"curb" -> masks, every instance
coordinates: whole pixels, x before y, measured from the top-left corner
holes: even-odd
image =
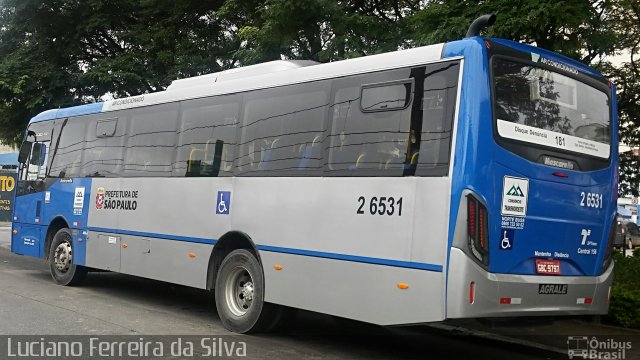
[[[567,350],[562,348],[546,345],[531,341],[506,336],[487,332],[478,330],[474,330],[462,327],[435,323],[433,324],[427,324],[428,327],[444,331],[454,332],[465,335],[483,338],[494,341],[520,346],[533,348],[544,351],[567,355]]]
[[[618,326],[601,323],[596,324],[598,327],[605,328],[613,330],[620,332],[624,332],[627,334],[621,334],[619,335],[636,336],[640,336],[640,330],[629,328],[623,328]],[[589,322],[582,321],[580,322],[586,326],[592,323]]]

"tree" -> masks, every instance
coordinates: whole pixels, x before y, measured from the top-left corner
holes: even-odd
[[[337,2],[333,0],[269,0],[265,1],[227,0],[221,10],[220,17],[234,25],[235,33],[241,41],[241,46],[233,56],[243,65],[278,59],[301,59],[325,62],[395,50],[402,44],[403,36],[400,30],[401,20],[410,9],[418,9],[418,1],[351,1]]]
[[[229,56],[230,48],[237,47],[237,39],[227,36],[222,24],[215,20],[215,13],[222,4],[222,0],[206,2],[191,0],[172,2],[157,0],[48,0],[5,0],[0,5],[0,100],[0,141],[13,144],[19,143],[29,118],[46,109],[98,101],[104,95],[119,97],[161,90],[176,78],[218,71],[234,66]]]
[[[606,63],[603,70],[617,84],[618,108],[620,141],[634,149],[640,149],[640,65],[637,60],[640,50],[640,4],[633,0],[617,0],[611,6],[611,10],[616,21],[611,24],[613,28],[619,35],[619,47],[628,54],[629,60],[618,67]],[[632,152],[620,154],[619,196],[629,195],[640,196],[640,157]]]
[[[218,71],[234,67],[278,59],[301,59],[327,62],[427,44],[460,39],[476,16],[495,12],[499,20],[484,34],[532,44],[563,54],[598,68],[617,83],[621,141],[631,146],[640,148],[640,71],[636,59],[640,46],[640,6],[636,0],[487,0],[479,3],[466,0],[214,0],[210,1],[184,0],[171,2],[162,0],[0,0],[0,141],[16,144],[20,141],[28,119],[43,110],[98,101],[104,96],[120,97],[162,90],[174,79]],[[620,159],[620,194],[637,193],[640,180],[638,158],[625,154]],[[607,62],[608,56],[621,52],[630,53],[630,61],[619,67]]]
[[[640,66],[636,60],[640,46],[640,4],[634,0],[555,1],[551,0],[489,0],[478,4],[465,1],[439,0],[414,13],[409,21],[409,27],[412,31],[411,38],[418,44],[435,43],[457,39],[464,35],[471,21],[483,13],[497,13],[498,21],[486,31],[487,35],[528,43],[560,53],[597,68],[617,84],[619,132],[621,142],[635,148],[640,148]],[[640,162],[638,157],[628,153],[620,155],[619,182],[619,195],[638,195],[640,184]],[[630,61],[617,67],[606,61],[607,57],[622,52],[630,53]]]
[[[11,130],[2,133],[2,141],[16,144],[21,140],[21,132],[24,128],[25,120],[31,115],[49,106],[54,107],[58,104],[75,103],[71,90],[75,84],[69,71],[63,44],[65,40],[48,32],[49,28],[63,28],[68,25],[68,19],[64,16],[50,16],[51,7],[61,6],[60,2],[53,2],[48,6],[40,6],[39,11],[34,11],[35,1],[24,1],[8,7],[4,5],[0,13],[0,20],[3,25],[0,29],[0,52],[2,60],[0,64],[0,96],[3,100],[0,104],[0,127]],[[21,15],[27,16],[32,27],[27,25]],[[60,7],[60,14],[65,11]]]

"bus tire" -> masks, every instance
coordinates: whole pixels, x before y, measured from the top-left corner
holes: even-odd
[[[262,267],[254,254],[246,249],[237,249],[228,254],[222,262],[216,278],[215,293],[216,307],[222,323],[225,328],[236,333],[246,333],[268,331],[278,323],[279,318],[282,314],[282,309],[277,305],[264,302],[264,276]]]
[[[49,251],[49,264],[52,277],[55,282],[60,285],[69,286],[79,285],[85,278],[88,270],[85,267],[73,264],[73,245],[72,236],[68,228],[61,228],[54,236]]]

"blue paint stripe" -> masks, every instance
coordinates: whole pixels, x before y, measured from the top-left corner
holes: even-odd
[[[323,258],[380,265],[406,268],[431,271],[439,272],[443,272],[443,266],[439,265],[386,259],[341,254],[298,249],[261,245],[257,245],[258,250],[272,252]],[[208,244],[215,244],[218,240],[181,236],[124,230],[93,227],[87,229],[91,231],[126,235],[156,238]]]
[[[331,253],[314,251],[288,248],[270,246],[258,245],[258,249],[264,251],[283,253],[331,259],[381,265],[406,268],[442,272],[442,265],[438,265],[422,263],[403,261],[366,257],[342,254]]]
[[[89,227],[88,230],[98,232],[111,233],[116,234],[146,237],[158,238],[162,239],[183,241],[190,242],[209,244],[214,244],[218,241],[214,239],[199,238],[173,235],[153,233],[133,231],[116,229],[103,228],[93,227]]]

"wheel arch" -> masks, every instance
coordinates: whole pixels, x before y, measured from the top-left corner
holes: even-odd
[[[221,264],[225,257],[231,252],[238,249],[245,249],[253,253],[256,257],[261,267],[262,263],[257,247],[249,235],[240,231],[229,231],[222,236],[215,244],[209,259],[207,278],[207,289],[209,290],[214,288],[217,274]]]
[[[45,245],[43,250],[44,252],[44,259],[48,261],[49,251],[50,253],[50,248],[53,238],[58,231],[63,228],[69,228],[69,225],[66,219],[62,216],[56,216],[50,223],[47,228],[47,232],[45,238]]]

